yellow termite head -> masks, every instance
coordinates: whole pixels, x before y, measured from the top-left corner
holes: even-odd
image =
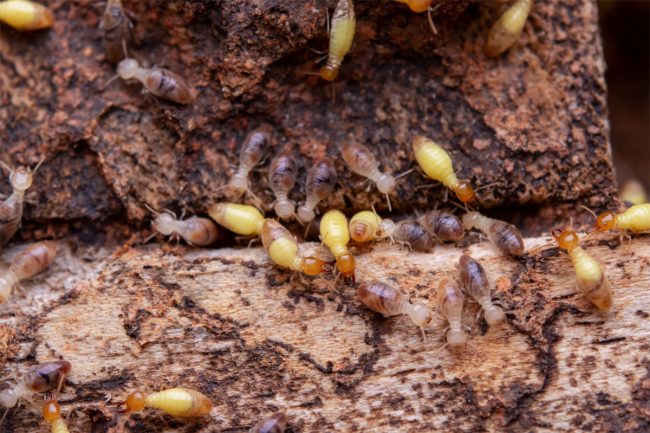
[[[331,65],[324,65],[320,70],[320,76],[323,80],[330,81],[330,82],[335,80],[338,76],[339,72],[339,68],[335,67]]]
[[[337,258],[336,262],[336,266],[343,276],[345,281],[348,286],[353,286],[355,283],[355,260],[353,255],[349,253],[346,253]]]
[[[473,203],[476,199],[475,191],[469,182],[465,181],[459,181],[458,187],[456,188],[455,192],[459,200],[465,204],[469,204]]]
[[[146,404],[146,396],[143,392],[139,391],[134,391],[128,395],[125,404],[127,412],[135,412],[140,411],[145,408]]]
[[[60,406],[56,400],[51,400],[49,401],[45,401],[42,407],[42,415],[45,421],[49,423],[53,422],[60,418],[61,412]]]
[[[311,276],[316,276],[322,273],[329,272],[333,271],[333,263],[326,262],[316,257],[311,256],[303,259],[303,265],[302,270],[306,275]]]
[[[125,80],[131,79],[136,77],[137,72],[140,68],[138,61],[134,59],[128,58],[123,60],[118,64],[117,71],[117,75],[121,78]]]
[[[595,223],[595,227],[597,231],[605,232],[610,230],[614,228],[616,224],[616,216],[613,212],[609,211],[605,211],[598,216]]]
[[[564,250],[569,251],[578,246],[580,242],[578,235],[574,231],[568,230],[562,230],[556,229],[551,232],[553,237],[556,241],[559,247]]]

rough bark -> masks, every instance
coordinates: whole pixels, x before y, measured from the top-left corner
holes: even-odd
[[[133,221],[148,215],[142,204],[203,212],[212,202],[225,198],[224,185],[237,159],[238,147],[248,128],[266,120],[276,128],[275,149],[290,148],[302,165],[298,185],[304,184],[304,169],[316,157],[328,154],[336,158],[341,187],[323,206],[355,210],[375,205],[381,212],[386,204],[378,192],[360,193],[360,178],[346,170],[336,148],[343,140],[356,140],[372,147],[385,170],[396,174],[414,166],[409,144],[416,133],[430,136],[449,148],[461,176],[478,186],[500,182],[482,192],[483,206],[578,201],[593,207],[612,205],[615,186],[608,142],[602,53],[595,0],[559,0],[537,2],[519,44],[499,60],[486,59],[482,51],[489,25],[496,20],[499,11],[476,3],[461,15],[469,0],[448,0],[433,14],[441,35],[433,36],[424,14],[416,15],[397,2],[357,1],[358,27],[354,45],[333,88],[306,73],[316,71],[312,49],[326,49],[325,17],[335,1],[298,0],[160,1],[124,1],[135,21],[135,40],[130,52],[146,64],[161,64],[187,77],[200,94],[193,106],[181,107],[142,96],[139,85],[130,86],[120,81],[103,88],[116,71],[105,59],[98,26],[103,6],[93,1],[47,1],[58,19],[53,30],[24,35],[0,26],[0,144],[15,163],[35,163],[43,154],[47,159],[34,188],[39,206],[27,207],[28,220],[105,220],[125,214]],[[400,214],[431,206],[443,196],[443,188],[415,189],[429,182],[417,172],[401,179],[392,204]],[[263,171],[253,175],[253,190],[269,204],[272,200]],[[302,199],[302,188],[296,188],[292,198]]]
[[[496,288],[495,295],[509,312],[504,327],[489,330],[477,314],[477,304],[467,304],[464,316],[472,341],[465,353],[453,354],[444,345],[444,321],[436,316],[424,342],[417,328],[405,317],[385,318],[362,307],[352,289],[329,277],[302,280],[269,264],[261,249],[196,250],[181,248],[164,254],[159,246],[127,248],[107,258],[89,248],[58,256],[53,267],[37,280],[25,284],[26,292],[1,307],[0,345],[5,374],[18,374],[35,362],[61,356],[73,363],[73,371],[61,401],[74,432],[244,432],[259,418],[276,410],[287,410],[291,432],[342,431],[387,432],[478,431],[647,431],[650,426],[650,362],[648,358],[650,250],[647,235],[625,243],[592,241],[587,248],[605,266],[614,291],[615,305],[608,316],[594,313],[586,300],[575,291],[573,270],[566,255],[546,244],[547,238],[525,240],[533,252],[517,262],[498,256],[489,244],[473,244],[466,249],[484,263]],[[398,285],[413,298],[435,307],[434,288],[442,277],[453,277],[461,248],[441,247],[432,254],[409,253],[391,245],[377,245],[372,252],[358,256],[360,279],[377,278]],[[136,387],[153,390],[175,385],[193,386],[210,396],[216,405],[208,419],[181,422],[152,411],[127,417],[117,413],[117,403]],[[46,432],[46,428],[29,406],[12,413],[2,428],[17,432]],[[76,242],[60,243],[64,252]]]

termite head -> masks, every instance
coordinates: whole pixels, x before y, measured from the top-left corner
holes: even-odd
[[[459,347],[465,345],[467,338],[466,333],[461,329],[450,329],[447,333],[447,340],[448,344],[452,347]]]
[[[379,228],[377,232],[377,238],[385,238],[392,237],[396,229],[396,224],[390,219],[382,219],[379,225]]]
[[[337,258],[336,263],[337,268],[345,278],[346,283],[350,286],[354,285],[355,281],[355,277],[354,273],[355,269],[355,260],[352,254],[347,253],[342,255]]]
[[[59,404],[55,399],[50,401],[45,401],[42,408],[42,416],[46,422],[51,423],[55,421],[61,417],[61,412]]]
[[[311,256],[305,258],[304,261],[302,271],[307,275],[312,276],[316,276],[324,272],[332,272],[333,268],[332,264],[324,261],[316,257]]]
[[[173,234],[176,230],[176,223],[177,221],[174,215],[169,212],[165,211],[157,215],[156,217],[152,222],[152,230],[161,234],[165,236],[169,236]]]
[[[605,211],[598,216],[595,223],[596,230],[603,232],[608,231],[614,228],[616,223],[616,216],[613,212],[609,211]]]
[[[19,191],[23,192],[27,190],[31,187],[33,179],[33,174],[28,168],[22,167],[12,171],[9,179],[13,189]]]
[[[408,314],[413,323],[419,327],[423,328],[431,322],[433,318],[431,310],[425,305],[421,303],[416,303],[411,306],[408,312]]]
[[[295,214],[295,208],[294,203],[288,200],[282,200],[277,202],[274,206],[274,210],[277,216],[281,219],[286,220],[292,218]]]
[[[309,208],[308,207],[303,205],[299,207],[297,212],[298,218],[301,222],[306,223],[311,221],[315,219],[316,216],[314,210]]]
[[[460,181],[457,188],[456,188],[455,192],[458,198],[462,202],[466,204],[470,204],[475,201],[476,197],[474,190],[470,183],[466,181]]]
[[[331,65],[325,65],[327,66],[323,66],[320,70],[320,76],[323,80],[330,81],[334,81],[337,77],[339,73],[339,69],[338,68]]]
[[[390,194],[394,190],[395,186],[395,179],[392,175],[386,174],[382,174],[378,180],[376,184],[379,191],[383,194]]]
[[[18,401],[19,396],[15,391],[13,387],[9,387],[4,389],[0,393],[0,406],[7,408],[15,407]]]
[[[499,307],[495,305],[491,305],[491,306],[487,308],[484,312],[484,317],[487,323],[491,326],[496,325],[502,322],[505,318],[503,310]]]
[[[432,0],[407,0],[406,2],[408,6],[413,12],[418,13],[424,12],[428,10],[431,6],[432,2]]]
[[[125,404],[127,412],[136,412],[142,410],[146,405],[146,396],[143,392],[139,391],[135,391],[128,395]]]
[[[121,78],[125,80],[129,80],[130,79],[135,78],[140,67],[138,61],[134,59],[128,58],[123,60],[118,64],[117,71],[117,75]]]
[[[248,190],[249,184],[247,176],[243,173],[236,172],[231,178],[229,184],[234,189],[243,191]]]
[[[569,251],[578,246],[580,241],[578,235],[574,231],[566,230],[560,230],[556,229],[551,232],[552,235],[555,240],[560,248]]]

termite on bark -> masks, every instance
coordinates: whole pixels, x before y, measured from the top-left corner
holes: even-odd
[[[482,264],[467,254],[463,254],[459,260],[459,272],[460,280],[468,295],[481,305],[486,322],[490,325],[496,325],[502,322],[505,317],[503,310],[492,302],[490,283],[485,270]]]
[[[504,254],[518,257],[523,255],[525,252],[524,242],[520,232],[516,227],[503,221],[487,217],[475,211],[465,213],[462,218],[465,229],[469,230],[475,228],[486,234],[492,243]]]
[[[282,152],[272,159],[269,169],[268,176],[269,185],[275,196],[274,210],[279,219],[288,220],[295,216],[295,203],[288,198],[289,194],[293,188],[295,184],[297,176],[298,166],[293,156],[286,152]]]
[[[325,157],[317,161],[307,170],[305,186],[305,194],[306,196],[304,204],[298,208],[298,219],[303,223],[307,223],[313,220],[316,215],[314,211],[318,203],[333,193],[337,179],[337,175],[333,161],[329,158]]]
[[[192,389],[180,387],[177,387],[149,394],[139,391],[135,391],[128,395],[125,403],[126,407],[126,412],[136,412],[148,408],[160,409],[170,415],[181,418],[190,417],[197,417],[209,414],[212,409],[212,403],[209,398],[200,392]]]
[[[40,273],[46,269],[54,259],[57,249],[57,244],[53,241],[43,241],[31,245],[14,257],[7,272],[0,277],[0,302],[6,301],[10,296],[14,287],[21,281],[32,277]]]
[[[532,6],[532,0],[516,0],[501,16],[490,29],[485,48],[486,55],[490,57],[497,57],[512,47],[519,37],[525,25]]]
[[[54,22],[54,17],[52,11],[48,8],[35,2],[26,0],[8,0],[0,2],[0,21],[3,21],[17,30],[24,31],[28,31],[39,30],[51,27]]]
[[[344,58],[351,48],[356,28],[356,21],[353,0],[339,0],[333,14],[329,38],[329,48],[326,65],[321,68],[320,73],[320,77],[327,81],[334,81],[337,77]]]
[[[117,63],[126,57],[124,47],[130,42],[132,25],[125,12],[121,0],[108,0],[102,19],[100,23],[100,27],[103,31],[103,43],[106,54],[106,59],[110,62]]]

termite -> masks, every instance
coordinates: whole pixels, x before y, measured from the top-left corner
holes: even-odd
[[[119,62],[117,69],[117,76],[125,80],[135,79],[143,84],[146,90],[150,93],[160,98],[181,104],[189,104],[194,99],[190,88],[184,79],[179,75],[167,69],[155,67],[151,68],[141,67],[136,59],[127,58]]]
[[[490,57],[497,57],[512,47],[519,37],[525,25],[532,6],[532,0],[517,0],[513,5],[506,10],[490,29],[485,48],[486,55]]]
[[[286,152],[282,152],[275,157],[271,162],[268,174],[268,178],[269,184],[275,196],[274,210],[277,216],[284,220],[291,219],[295,214],[295,204],[288,197],[295,184],[298,168],[297,164],[293,156]]]
[[[353,256],[347,248],[350,238],[347,219],[343,213],[337,210],[330,210],[322,217],[320,225],[320,234],[321,240],[330,250],[336,259],[336,266],[339,271],[345,278],[348,285],[353,285],[355,280],[355,260]]]
[[[421,168],[427,176],[442,183],[445,186],[453,191],[461,202],[467,204],[471,204],[476,198],[475,192],[469,182],[465,181],[459,181],[454,171],[451,159],[448,153],[441,147],[428,138],[421,136],[416,136],[413,142],[413,148],[416,160]]]
[[[411,303],[407,295],[395,288],[385,283],[377,281],[368,283],[362,283],[357,289],[357,294],[360,301],[370,309],[386,316],[393,316],[402,314],[406,314],[416,326],[420,328],[424,337],[424,327],[428,325],[431,321],[433,316],[431,309],[421,302]]]
[[[650,230],[650,203],[642,203],[630,207],[621,214],[616,214],[610,211],[602,212],[597,218],[595,224],[595,229],[600,232],[604,232],[612,230],[624,231],[634,233],[646,232]]]
[[[261,230],[261,238],[263,246],[272,261],[279,266],[285,268],[312,276],[317,275],[330,269],[328,264],[316,257],[303,257],[299,255],[299,249],[298,244],[294,236],[283,226],[278,222],[272,219],[266,219]]]
[[[441,314],[448,320],[450,329],[447,333],[447,342],[452,347],[459,347],[464,345],[467,340],[466,334],[462,328],[463,295],[457,284],[453,280],[443,279],[439,284],[437,291],[437,303]]]
[[[333,193],[337,179],[337,175],[333,161],[326,157],[319,160],[311,167],[307,170],[305,188],[305,192],[306,196],[305,203],[298,208],[298,218],[301,222],[306,223],[312,221],[315,217],[315,212],[314,210],[318,203]]]
[[[287,423],[286,414],[279,412],[272,416],[267,418],[260,421],[254,426],[249,430],[249,433],[284,433],[286,428]]]
[[[563,231],[559,230],[553,230],[552,235],[561,249],[566,250],[573,264],[576,273],[577,285],[587,299],[600,309],[605,311],[610,309],[612,305],[612,293],[609,282],[600,264],[583,249],[579,246],[580,240],[577,234],[573,231],[567,230]]]
[[[106,58],[109,62],[116,63],[125,58],[125,52],[124,48],[128,43],[131,37],[131,31],[132,25],[125,12],[121,0],[108,0],[100,25],[100,29],[103,29],[103,44],[106,51]]]
[[[333,81],[337,78],[343,59],[350,49],[353,41],[356,27],[356,23],[353,0],[339,0],[334,11],[329,38],[329,50],[326,65],[320,69],[320,77],[327,81]]]
[[[375,183],[379,191],[386,196],[389,211],[392,211],[389,195],[394,191],[396,183],[396,178],[390,174],[384,173],[379,170],[379,164],[375,157],[366,146],[352,142],[348,142],[342,146],[341,151],[343,159],[352,172],[364,177]]]
[[[51,27],[54,22],[54,17],[52,11],[48,8],[40,4],[26,0],[8,0],[0,2],[0,20],[6,23],[16,29],[22,31],[26,31],[39,30]]]
[[[195,246],[208,246],[216,241],[218,234],[218,228],[211,219],[194,216],[184,220],[178,219],[172,211],[166,210],[159,212],[147,206],[152,213],[154,213],[155,217],[151,224],[153,233],[145,242],[155,236],[159,233],[164,236],[169,236],[171,240],[178,241],[180,237],[185,240],[189,245]]]
[[[383,219],[373,211],[361,211],[356,214],[350,219],[349,226],[349,233],[353,241],[360,243],[365,243],[373,241],[377,241],[386,238],[391,238],[395,230],[395,223],[389,219]]]
[[[448,212],[437,210],[432,210],[421,216],[417,221],[421,224],[439,240],[442,242],[449,241],[456,241],[461,240],[464,236],[465,231],[462,223],[458,217]]]
[[[208,397],[196,390],[180,387],[173,388],[149,394],[146,394],[140,391],[135,391],[128,395],[125,403],[127,412],[135,412],[143,410],[145,407],[159,409],[170,415],[183,418],[188,417],[199,417],[209,414],[212,409],[212,403]]]
[[[432,7],[433,0],[394,0],[407,5],[412,12],[417,13],[427,12],[428,21],[434,35],[439,34],[434,24],[432,17],[432,12],[443,3],[439,3],[436,7]]]
[[[249,185],[249,172],[256,166],[261,163],[268,151],[271,144],[273,127],[267,123],[263,123],[247,134],[241,146],[239,157],[239,166],[236,172],[232,176],[229,182],[226,186],[240,192],[247,192],[255,198],[255,196],[251,191]]]
[[[636,205],[646,203],[648,202],[648,198],[644,187],[639,181],[635,180],[628,180],[621,189],[619,197],[624,202],[629,205]]]
[[[20,167],[15,170],[0,160],[0,165],[10,172],[9,180],[13,190],[11,195],[5,201],[0,204],[0,247],[4,246],[14,235],[20,226],[23,212],[23,205],[26,191],[31,187],[34,175],[45,159],[41,159],[33,171],[26,167]]]
[[[416,221],[408,220],[404,220],[397,223],[392,234],[392,239],[396,242],[406,246],[411,250],[422,252],[429,252],[433,249],[435,244],[431,233],[421,224]]]
[[[507,255],[520,256],[524,254],[525,250],[523,239],[519,230],[513,225],[500,220],[489,218],[475,211],[471,211],[463,215],[462,219],[466,230],[476,228],[488,236],[491,242],[503,253]]]
[[[65,420],[61,416],[61,411],[59,403],[55,400],[50,400],[43,403],[42,411],[42,415],[45,421],[50,425],[50,429],[51,433],[70,433],[68,428]]]
[[[30,368],[20,380],[18,380],[15,386],[3,389],[0,393],[0,405],[8,409],[16,406],[19,399],[31,400],[31,396],[35,393],[43,394],[48,393],[58,394],[62,387],[66,377],[71,372],[71,364],[67,361],[61,359],[56,361],[47,361]]]
[[[478,302],[483,309],[486,322],[490,325],[495,325],[501,323],[505,317],[503,310],[499,307],[493,304],[491,297],[490,283],[484,268],[479,261],[464,253],[459,260],[459,268],[460,280],[468,295]]]
[[[253,206],[233,203],[218,203],[209,208],[208,215],[220,225],[235,233],[245,236],[252,236],[260,234],[265,220],[261,212]]]
[[[57,250],[57,246],[56,242],[50,241],[42,241],[29,246],[23,251],[14,257],[7,272],[0,277],[0,302],[6,301],[9,297],[14,287],[21,281],[32,277],[38,274],[47,268],[53,260]]]

